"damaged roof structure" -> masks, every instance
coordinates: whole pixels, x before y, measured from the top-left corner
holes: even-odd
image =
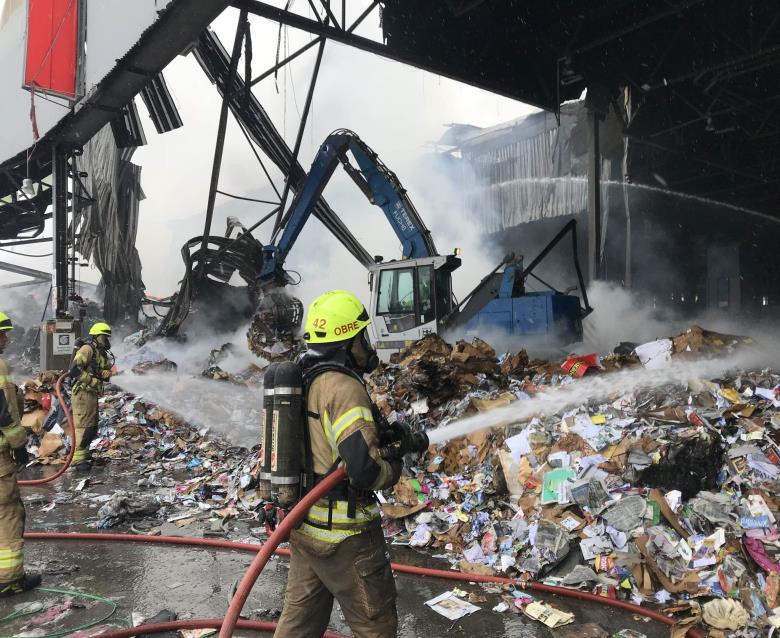
[[[232,5],[249,13],[316,34],[317,38],[250,81],[252,85],[328,38],[539,106],[565,123],[567,111],[560,106],[587,91],[585,122],[576,138],[584,149],[589,274],[594,278],[616,279],[630,286],[632,277],[628,244],[604,230],[605,201],[595,184],[610,180],[624,181],[730,204],[736,225],[750,210],[775,220],[778,203],[773,149],[778,135],[772,119],[777,97],[777,8],[768,0],[723,4],[701,0],[670,3],[647,1],[627,7],[613,0],[601,0],[584,11],[578,3],[459,1],[420,4],[406,0],[371,1],[356,20],[346,2],[338,16],[325,2],[319,7],[328,20],[319,22],[293,8],[283,8],[257,0],[236,0]],[[166,98],[167,88],[159,72],[173,55],[180,52],[228,2],[201,3],[194,13],[183,0],[168,1],[157,22],[81,102],[85,106],[67,116],[44,137],[29,158],[22,152],[3,163],[3,193],[13,200],[26,170],[35,181],[50,171],[51,143],[80,144],[110,120],[121,145],[144,142],[131,97],[140,91],[158,130],[168,130],[182,123]],[[765,233],[752,224],[745,241],[754,249],[735,248],[734,265],[712,275],[709,296],[744,297],[752,304],[775,306],[776,291],[718,292],[718,280],[754,280],[754,255],[766,253]],[[381,12],[382,42],[354,34],[357,26],[374,12]],[[622,168],[605,169],[601,161],[624,143]],[[371,257],[335,227],[361,262]],[[297,148],[292,148],[292,162],[283,161],[283,172],[295,171]],[[273,140],[272,124],[253,136]],[[229,54],[222,48],[224,74],[229,71]],[[17,207],[10,216],[22,221],[19,202],[8,203]],[[619,243],[621,255],[606,260],[605,250],[616,251]],[[180,29],[175,39],[165,35],[170,28]],[[236,114],[241,102],[231,100],[230,108]],[[641,236],[632,249],[641,255]],[[685,299],[702,297],[687,289]],[[612,216],[612,228],[625,223]],[[29,201],[20,206],[41,209]],[[697,215],[682,209],[681,215]]]
[[[140,90],[159,130],[175,129],[181,122],[166,105],[162,67],[189,46],[223,98],[204,233],[184,244],[185,276],[179,293],[157,304],[171,307],[161,330],[173,336],[196,304],[238,273],[244,281],[242,310],[252,309],[254,274],[262,263],[261,244],[248,229],[231,220],[224,237],[210,234],[227,118],[232,112],[248,139],[286,174],[273,227],[283,225],[287,198],[305,176],[297,156],[326,39],[342,42],[546,108],[510,131],[519,156],[538,154],[524,164],[522,178],[576,177],[574,188],[536,188],[508,198],[499,220],[482,214],[487,228],[502,233],[517,221],[543,220],[574,212],[585,214],[590,281],[616,277],[609,247],[614,218],[601,184],[613,178],[727,203],[738,225],[744,212],[777,219],[774,105],[780,9],[767,0],[728,4],[698,0],[580,3],[473,0],[369,2],[347,21],[347,3],[308,2],[317,17],[257,0],[234,0],[242,13],[230,54],[205,26],[229,3],[171,0],[98,84],[51,129],[29,158],[24,148],[2,166],[6,213],[17,216],[20,178],[40,180],[53,170],[57,305],[68,296],[62,277],[68,204],[66,176],[83,168],[90,178],[74,196],[73,246],[98,263],[113,291],[107,301],[119,312],[132,308],[142,290],[140,266],[133,244],[141,191],[131,149],[144,142],[132,99]],[[780,377],[763,365],[771,344],[695,327],[645,343],[622,343],[607,353],[571,353],[559,359],[535,359],[519,348],[501,354],[482,338],[450,344],[433,334],[408,344],[368,380],[372,397],[386,418],[427,432],[432,444],[419,459],[408,459],[401,482],[379,495],[388,543],[409,561],[426,560],[463,575],[458,587],[431,595],[432,579],[401,602],[415,610],[404,622],[411,635],[444,635],[457,621],[466,633],[485,635],[575,625],[568,634],[641,638],[657,631],[630,614],[589,614],[582,607],[542,593],[541,587],[561,587],[656,614],[677,636],[704,628],[716,635],[748,636],[780,627],[777,541]],[[257,554],[253,537],[267,540],[275,509],[259,495],[260,451],[216,437],[206,419],[253,439],[259,432],[262,364],[227,371],[230,346],[204,351],[197,382],[144,331],[129,336],[116,385],[103,399],[94,452],[110,469],[94,482],[68,475],[56,489],[27,496],[37,527],[62,524],[59,512],[79,513],[73,527],[131,531],[145,541],[174,532],[223,537]],[[319,52],[296,141],[290,148],[247,88],[317,44]],[[71,620],[104,604],[107,613],[82,622],[91,635],[114,628],[113,610],[132,616],[135,601],[123,591],[80,607],[56,591],[43,609],[23,605],[1,620],[13,633],[72,630]],[[43,374],[25,384],[25,423],[40,464],[59,465],[69,444],[60,407],[51,396],[52,375]],[[249,13],[316,34],[315,39],[253,78],[251,63],[237,70]],[[487,158],[488,191],[517,177],[501,143],[506,131],[461,129],[454,144],[465,159]],[[152,550],[143,616],[154,616],[184,583],[170,578],[181,568]],[[177,600],[181,613],[224,613],[222,558],[201,575],[210,590],[196,602],[186,592]],[[274,617],[282,566],[256,594],[255,617]],[[77,566],[61,565],[44,551],[40,562],[61,587],[82,587]],[[290,359],[302,346],[300,340],[270,343],[258,333],[259,350],[268,358]],[[381,10],[383,42],[356,36],[353,29],[375,9]],[[315,213],[348,248],[352,237],[321,197]],[[109,589],[128,575],[103,569],[94,581]],[[744,278],[725,269],[713,278],[718,302],[719,281]],[[631,273],[628,247],[617,273]],[[126,391],[139,377],[147,382],[136,394]],[[371,256],[353,246],[357,261],[371,263]],[[168,592],[150,594],[158,575]],[[768,234],[757,255],[775,249]],[[691,209],[673,210],[691,224]],[[163,388],[161,402],[143,397]],[[199,412],[188,421],[175,408]],[[210,403],[217,403],[216,418],[205,415]],[[580,96],[587,89],[585,103],[564,104]],[[550,176],[535,169],[553,163]],[[94,568],[94,550],[83,568]]]

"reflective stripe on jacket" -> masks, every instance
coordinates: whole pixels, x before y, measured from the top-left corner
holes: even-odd
[[[307,394],[308,424],[314,474],[325,475],[339,456],[342,460],[344,468],[352,486],[361,490],[376,490],[391,486],[393,479],[392,466],[379,455],[377,428],[372,415],[370,398],[364,386],[354,377],[335,371],[328,371],[319,375],[313,380]],[[329,543],[339,543],[350,536],[361,533],[371,526],[379,524],[380,512],[376,503],[364,500],[357,502],[356,517],[350,518],[347,514],[348,501],[321,499],[310,511],[298,531],[307,536]]]
[[[73,390],[74,395],[84,390],[97,394],[102,394],[104,381],[99,373],[112,369],[108,359],[94,344],[86,343],[79,348],[74,357],[71,370],[71,375],[74,379]]]
[[[16,388],[5,360],[0,359],[0,395],[0,449],[17,448],[26,445],[27,439],[26,430],[22,427],[20,419]]]

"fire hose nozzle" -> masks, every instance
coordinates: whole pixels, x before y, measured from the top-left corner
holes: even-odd
[[[426,452],[430,444],[429,439],[427,435],[424,431],[419,431],[412,434],[412,447],[413,449],[409,451],[419,454],[422,454]]]
[[[380,448],[380,456],[386,460],[400,460],[407,454],[414,454],[419,455],[424,453],[429,448],[429,440],[427,434],[423,431],[411,432],[407,426],[396,427],[394,439]]]

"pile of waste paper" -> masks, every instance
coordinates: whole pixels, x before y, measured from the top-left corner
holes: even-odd
[[[773,622],[780,582],[780,539],[775,522],[780,509],[777,491],[780,468],[780,376],[767,371],[743,372],[717,380],[696,379],[626,394],[617,384],[610,396],[594,396],[580,406],[487,430],[479,430],[437,446],[387,494],[383,504],[386,536],[392,544],[430,549],[459,570],[477,574],[503,575],[581,589],[604,596],[654,604],[690,623],[703,622],[711,629],[752,631]],[[430,429],[464,417],[526,400],[553,387],[577,382],[575,378],[635,367],[657,369],[676,359],[697,360],[729,354],[751,340],[692,328],[679,336],[643,344],[622,344],[620,350],[602,359],[595,355],[574,356],[561,363],[530,361],[524,352],[498,357],[484,341],[448,345],[433,334],[408,348],[372,375],[371,391],[388,419]],[[515,606],[527,613],[531,598],[518,595]]]
[[[618,381],[600,395],[516,421],[507,408],[595,378],[616,379],[627,371],[659,370],[676,361],[707,361],[751,346],[748,338],[710,332],[695,326],[677,337],[640,344],[621,343],[610,355],[573,355],[562,361],[531,360],[524,351],[500,355],[481,339],[451,345],[432,334],[404,349],[370,375],[368,388],[387,420],[434,432],[464,418],[500,410],[509,414],[497,427],[479,429],[432,446],[424,457],[407,466],[399,484],[380,495],[387,542],[425,550],[461,571],[539,581],[654,606],[688,624],[703,623],[710,631],[749,634],[780,623],[780,541],[776,521],[780,513],[780,376],[768,370],[739,370],[717,379],[691,378],[625,390]],[[97,460],[127,460],[141,472],[136,488],[114,494],[103,503],[94,525],[107,528],[144,518],[181,527],[199,522],[212,534],[228,534],[231,521],[242,519],[260,534],[268,510],[256,491],[259,470],[257,451],[235,447],[142,398],[115,389],[101,399],[100,431],[93,445]],[[575,620],[517,588],[510,591],[495,587],[504,600],[493,611],[521,613],[555,627]],[[25,385],[25,425],[35,432],[47,411],[44,380]],[[433,609],[480,609],[449,592],[427,603]],[[218,365],[230,348],[213,350],[204,377],[225,382]],[[261,384],[261,366],[234,382]]]

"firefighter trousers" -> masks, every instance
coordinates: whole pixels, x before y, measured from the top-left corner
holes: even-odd
[[[89,461],[91,457],[90,444],[97,435],[98,425],[98,395],[87,390],[80,390],[72,395],[72,406],[74,425],[76,431],[75,450],[72,463],[76,464]]]
[[[25,510],[21,499],[15,471],[0,477],[0,586],[16,581],[22,578],[24,572],[23,557],[23,536],[25,521]],[[9,450],[0,451],[0,455],[10,455]]]
[[[274,634],[274,638],[321,638],[329,623],[334,597],[339,603],[345,618],[355,638],[394,638],[397,634],[396,590],[387,550],[381,529],[378,525],[360,534],[349,537],[324,552],[313,546],[309,538],[297,532],[292,532],[290,545],[291,557],[283,611]]]

